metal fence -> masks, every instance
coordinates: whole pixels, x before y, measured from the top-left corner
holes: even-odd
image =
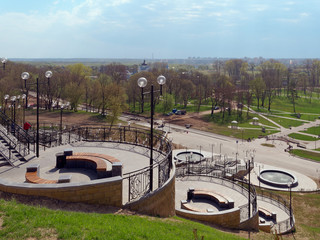
[[[273,193],[269,192],[262,191],[261,193],[257,195],[257,199],[263,201],[268,202],[278,207],[284,211],[285,213],[289,215],[289,218],[286,219],[280,222],[275,223],[272,227],[271,231],[279,233],[283,233],[287,232],[293,228],[294,224],[294,219],[292,215],[292,221],[290,225],[290,221],[290,206],[285,199],[278,195]]]
[[[188,180],[194,180],[205,181],[215,183],[232,189],[238,192],[244,196],[249,199],[249,191],[243,184],[241,185],[235,182],[225,178],[212,176],[213,175],[202,175],[190,173],[186,173],[188,172],[183,170],[180,168],[185,168],[180,166],[181,167],[177,167],[176,172],[176,177],[187,177]],[[249,216],[249,203],[239,206],[240,212],[240,223],[241,223],[247,220],[253,216],[257,213],[258,209],[257,208],[257,197],[255,189],[253,185],[249,185],[251,186],[250,191],[250,217]]]

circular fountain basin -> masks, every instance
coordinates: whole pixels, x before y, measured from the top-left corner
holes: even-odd
[[[288,188],[288,184],[292,183],[291,187],[293,187],[297,185],[298,183],[297,179],[295,176],[288,172],[281,170],[262,170],[259,175],[259,180],[264,183],[271,186],[280,187],[284,187]]]
[[[177,156],[173,157],[176,158],[174,159],[179,161],[177,162],[187,161],[191,161],[196,162],[200,161],[204,159],[204,155],[198,152],[190,151],[183,151],[185,152],[181,152],[175,155]]]

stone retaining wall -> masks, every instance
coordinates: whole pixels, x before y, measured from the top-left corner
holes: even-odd
[[[87,183],[44,184],[14,183],[10,183],[0,179],[0,190],[4,192],[19,194],[24,195],[43,196],[68,202],[80,202],[92,204],[101,204],[110,206],[121,207],[122,205],[122,178],[119,176],[106,179],[93,180]]]
[[[235,208],[227,210],[217,213],[207,213],[193,212],[186,210],[180,209],[175,211],[178,216],[194,220],[203,221],[209,223],[215,224],[223,227],[235,229],[239,229],[240,217],[240,209],[238,208]]]
[[[163,187],[158,189],[143,197],[136,201],[124,205],[124,207],[137,212],[154,216],[167,217],[175,215],[175,167],[173,164],[173,168],[171,171],[171,177],[163,186]]]

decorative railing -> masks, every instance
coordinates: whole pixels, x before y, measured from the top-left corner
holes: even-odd
[[[0,125],[1,131],[0,133],[7,143],[7,144],[11,144],[12,147],[23,157],[31,153],[31,152],[35,152],[35,139],[34,135],[26,131],[0,110]]]
[[[291,219],[290,212],[290,206],[285,199],[278,195],[271,192],[262,191],[261,193],[257,195],[258,200],[268,202],[276,206],[284,211],[289,217],[286,219],[280,222],[275,223],[272,227],[271,230],[278,233],[283,233],[287,232],[292,229],[295,223],[294,222],[293,214],[291,211],[292,216],[291,225],[290,222],[290,217]]]
[[[249,199],[249,192],[247,188],[245,186],[237,184],[236,182],[223,178],[219,177],[215,177],[211,175],[207,175],[187,174],[183,174],[187,172],[181,171],[181,167],[177,167],[176,172],[176,176],[179,177],[187,177],[188,180],[192,179],[194,180],[198,180],[205,181],[218,184],[232,189],[238,192],[244,196]],[[255,189],[253,185],[251,185],[250,192],[250,218],[256,214],[258,210],[257,207],[257,197]],[[249,219],[249,203],[246,203],[246,204],[239,206],[240,212],[240,223],[241,223]]]

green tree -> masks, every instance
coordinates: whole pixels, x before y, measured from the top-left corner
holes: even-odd
[[[168,93],[167,93],[165,94],[164,95],[162,101],[160,103],[162,112],[164,113],[172,110],[172,109],[174,105],[174,99],[173,95],[172,95]]]
[[[262,79],[261,76],[250,81],[250,88],[255,95],[257,99],[257,107],[259,110],[259,102],[262,97],[262,96],[265,91],[266,87],[265,83]]]

